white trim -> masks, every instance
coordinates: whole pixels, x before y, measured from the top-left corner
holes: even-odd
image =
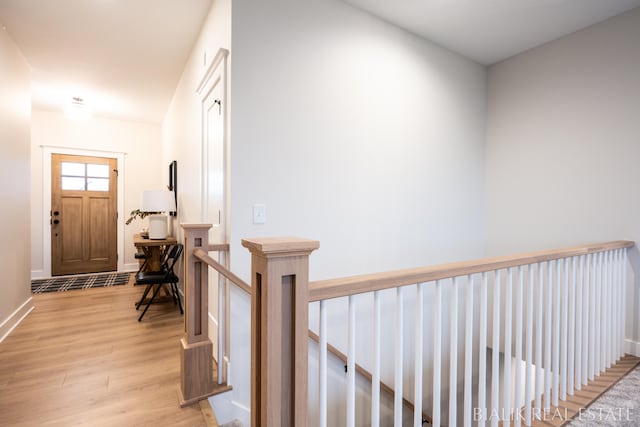
[[[640,357],[640,342],[628,339],[625,339],[624,345],[625,349],[625,353],[631,354],[637,357]]]
[[[44,273],[45,272],[41,269],[37,270],[31,270],[31,280],[45,278]]]
[[[35,307],[32,296],[28,298],[28,299],[0,324],[0,342],[4,341],[4,340],[22,321]]]
[[[126,155],[129,153],[125,152],[115,152],[96,149],[85,148],[81,149],[77,149],[70,147],[62,146],[48,145],[44,145],[42,144],[38,147],[45,148],[49,148],[53,149],[56,153],[60,152],[55,150],[72,151],[79,151],[91,153],[102,153],[100,154],[109,153],[116,153]],[[81,154],[88,156],[97,156],[94,154]],[[72,152],[68,154],[73,154]],[[61,153],[64,154],[66,153]]]
[[[214,324],[217,329],[218,325],[218,322],[216,318],[215,318],[211,312],[208,312],[208,316],[212,323],[214,323]]]
[[[138,271],[139,267],[139,264],[137,263],[128,263],[123,265],[122,270],[119,269],[120,271],[125,272],[134,272]]]
[[[201,99],[201,156],[202,160],[201,167],[201,221],[206,224],[209,220],[208,205],[208,172],[209,168],[208,141],[208,122],[206,118],[205,104],[210,93],[220,84],[222,88],[222,97],[221,104],[223,129],[222,133],[224,157],[223,164],[224,188],[223,203],[220,222],[224,227],[222,231],[223,242],[226,242],[230,229],[229,219],[230,215],[230,178],[229,174],[230,154],[229,126],[228,89],[227,69],[229,50],[220,48],[206,70],[196,90]]]
[[[211,76],[216,70],[221,61],[224,60],[226,69],[226,62],[229,52],[227,49],[221,48],[217,51],[216,55],[209,65],[202,78],[196,90],[200,95],[208,81],[210,80]]]
[[[228,356],[225,356],[223,362],[226,368],[227,376],[227,384],[233,384],[232,381],[231,372],[231,362]]]
[[[118,213],[117,232],[117,251],[118,255],[117,268],[118,271],[125,271],[124,258],[125,251],[124,246],[124,188],[125,174],[124,161],[126,153],[91,149],[80,149],[64,147],[42,145],[43,153],[43,163],[42,167],[43,175],[43,236],[42,240],[43,248],[43,273],[42,277],[51,277],[51,243],[50,216],[46,213],[51,211],[51,164],[52,154],[63,154],[113,158],[117,160],[118,177],[117,182],[117,209]]]

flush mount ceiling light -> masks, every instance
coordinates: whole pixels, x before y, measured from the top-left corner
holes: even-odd
[[[65,115],[68,119],[73,120],[88,120],[91,116],[91,111],[82,98],[78,97],[72,97],[70,101],[65,108]]]

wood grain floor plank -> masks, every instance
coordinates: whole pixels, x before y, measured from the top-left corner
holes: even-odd
[[[543,414],[537,419],[532,422],[532,427],[537,427],[552,426],[559,427],[568,424],[582,409],[586,408],[632,370],[640,364],[640,358],[630,355],[626,355],[615,364],[604,372],[594,378],[587,386],[583,386],[582,390],[575,390],[574,395],[568,395],[566,401],[561,401],[558,407],[551,405],[551,410],[549,414]]]
[[[130,285],[34,295],[36,308],[0,346],[0,424],[11,426],[110,426],[154,426],[205,427],[206,423],[199,405],[180,408],[177,394],[179,381],[179,342],[184,330],[183,319],[174,303],[154,304],[149,310],[141,323],[136,320],[140,312],[135,310],[134,304],[142,294],[143,288]]]

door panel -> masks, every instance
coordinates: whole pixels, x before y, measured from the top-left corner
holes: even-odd
[[[53,154],[52,159],[52,214],[51,218],[52,248],[52,275],[109,271],[117,270],[117,182],[116,159],[95,157]]]
[[[61,199],[60,212],[64,212],[64,215],[57,215],[54,220],[59,220],[58,228],[62,243],[61,244],[62,253],[60,255],[62,263],[80,263],[82,260],[83,247],[82,240],[82,228],[76,225],[82,223],[82,207],[83,201],[81,197],[67,197]]]
[[[109,227],[109,198],[102,198],[90,197],[88,201],[89,233],[88,232],[89,242],[89,260],[94,261],[107,261],[110,255],[111,245],[108,239],[104,239],[103,236],[108,233]]]

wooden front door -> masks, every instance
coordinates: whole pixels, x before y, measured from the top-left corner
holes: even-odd
[[[117,160],[113,158],[90,157],[84,156],[52,154],[52,204],[51,217],[52,249],[52,275],[60,275],[95,272],[112,271],[117,270]]]

